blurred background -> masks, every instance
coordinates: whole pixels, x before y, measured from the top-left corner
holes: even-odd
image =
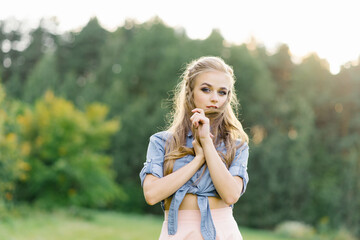
[[[248,169],[250,180],[246,193],[235,206],[234,214],[245,239],[358,239],[360,235],[360,100],[360,36],[357,32],[358,1],[237,1],[225,0],[220,2],[210,1],[64,1],[56,3],[38,0],[5,2],[1,4],[0,13],[0,239],[134,239],[157,239],[161,226],[162,212],[160,205],[149,206],[145,203],[138,175],[144,163],[149,136],[167,127],[166,115],[171,111],[172,91],[179,81],[180,75],[189,61],[204,55],[220,56],[235,69],[237,94],[241,105],[239,118],[250,138],[250,155]]]

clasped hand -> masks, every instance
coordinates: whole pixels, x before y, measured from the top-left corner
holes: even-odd
[[[211,137],[212,137],[212,135],[210,131],[210,122],[209,118],[206,117],[205,114],[204,110],[200,108],[196,108],[192,110],[193,114],[190,118],[194,127],[197,131],[198,137],[199,135],[200,140],[204,138]]]
[[[200,108],[196,108],[192,110],[193,114],[190,119],[193,125],[197,132],[198,138],[199,136],[200,144],[196,139],[192,142],[195,152],[196,156],[198,156],[203,157],[204,155],[203,149],[201,145],[201,141],[209,137],[212,138],[213,136],[210,131],[210,122],[209,118],[206,117],[205,114],[204,110]]]

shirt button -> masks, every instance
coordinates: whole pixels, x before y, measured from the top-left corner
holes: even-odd
[[[153,160],[151,159],[147,159],[147,163],[148,161],[149,163]]]

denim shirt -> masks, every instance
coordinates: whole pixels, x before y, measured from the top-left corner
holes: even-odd
[[[174,193],[170,206],[168,217],[168,233],[171,235],[175,235],[177,231],[178,210],[181,203],[187,193],[196,194],[201,216],[201,231],[202,235],[205,240],[215,240],[216,236],[216,230],[212,218],[208,198],[210,196],[220,197],[219,196],[211,179],[208,167],[202,177],[198,179],[203,172],[204,165],[181,187]],[[147,152],[146,161],[140,173],[141,185],[143,185],[143,182],[147,174],[151,174],[159,178],[163,177],[163,167],[165,151],[165,143],[170,133],[163,131],[164,132],[159,132],[151,136]],[[247,171],[247,167],[249,151],[248,145],[245,142],[241,147],[237,149],[234,160],[229,168],[229,172],[234,176],[240,176],[243,180],[243,189],[241,195],[245,192],[249,178]],[[195,156],[188,155],[175,161],[173,171],[174,172],[193,160]],[[193,137],[191,132],[189,132],[186,141],[186,146],[191,148],[192,146]],[[226,150],[223,143],[216,149],[226,154]]]

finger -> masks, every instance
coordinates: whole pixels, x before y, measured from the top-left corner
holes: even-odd
[[[195,117],[192,121],[193,126],[196,128],[198,127],[198,119],[196,118]]]
[[[210,137],[213,138],[214,138],[214,136],[211,132],[210,134]]]
[[[194,118],[202,116],[200,113],[197,112],[193,114],[190,118],[190,120],[193,120]]]
[[[198,115],[196,117],[195,115],[193,119],[192,120],[192,124],[193,122],[194,126],[198,127],[201,123],[202,124],[206,123],[206,121],[205,117]]]
[[[198,114],[194,114],[190,119],[192,122],[199,121],[199,120],[201,117],[202,116]]]
[[[198,115],[194,117],[193,120],[194,121],[196,121],[200,123],[201,124],[205,124],[209,122],[209,119],[206,117],[202,115]]]
[[[194,123],[195,125],[197,129],[201,123],[201,119],[198,117],[197,117],[194,119]]]
[[[201,114],[204,113],[204,110],[200,108],[196,108],[191,111],[193,112],[197,112]]]
[[[196,108],[192,110],[192,112],[196,112],[200,114],[205,115],[204,110],[200,108]]]
[[[196,112],[196,113],[193,114],[190,118],[191,121],[195,116],[199,116],[200,114]]]

